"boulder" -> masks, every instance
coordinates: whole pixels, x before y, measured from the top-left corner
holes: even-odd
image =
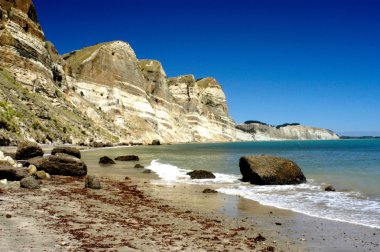
[[[0,179],[6,179],[10,181],[19,181],[29,175],[26,169],[22,168],[18,168],[11,166],[0,166]]]
[[[127,155],[123,156],[119,156],[115,158],[115,160],[120,161],[139,161],[139,157],[135,155]]]
[[[18,146],[16,153],[16,160],[26,160],[35,157],[42,157],[44,154],[42,148],[35,143],[34,143],[26,141],[25,142],[21,142]]]
[[[149,169],[145,169],[143,172],[143,173],[148,174],[152,173],[153,172]]]
[[[144,166],[140,164],[137,164],[133,167],[136,168],[144,168]]]
[[[193,170],[195,171],[188,172],[187,175],[190,175],[191,179],[214,179],[215,177],[215,175],[211,172],[203,170]]]
[[[160,140],[156,140],[158,139],[152,141],[152,145],[161,145]]]
[[[211,189],[205,189],[204,188],[203,193],[219,193],[215,190]]]
[[[62,147],[58,147],[54,148],[51,152],[52,155],[55,155],[57,153],[62,153],[70,155],[80,159],[81,158],[81,154],[79,149],[74,147],[68,147],[64,146]]]
[[[113,161],[115,160],[113,160],[107,156],[104,156],[99,159],[99,164],[106,165],[117,164]]]
[[[329,185],[325,187],[324,190],[327,191],[331,191],[329,192],[333,191],[336,191],[336,189],[331,185]]]
[[[101,185],[100,181],[98,177],[93,175],[87,175],[85,179],[85,188],[96,189],[100,189],[102,188]]]
[[[51,155],[46,158],[35,158],[31,159],[26,162],[27,165],[35,165],[39,171],[41,170],[46,172],[51,175],[74,176],[85,176],[87,173],[87,167],[85,163],[81,160],[77,158],[63,154],[58,155]]]
[[[242,182],[250,182],[251,184],[262,185],[277,185],[298,184],[306,182],[306,179],[300,168],[297,164],[290,160],[283,158],[278,157],[261,155],[262,156],[245,156],[240,158],[239,167],[240,165],[240,171],[243,176]]]
[[[40,185],[38,181],[32,176],[27,176],[29,177],[23,178],[20,182],[20,187],[30,189],[39,189],[40,187]]]

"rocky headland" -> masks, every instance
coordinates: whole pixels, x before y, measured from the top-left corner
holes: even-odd
[[[337,137],[332,133],[322,130],[286,127],[277,132],[273,129],[263,130],[255,127],[253,136],[251,126],[237,126],[229,114],[225,95],[219,82],[211,77],[196,79],[192,74],[169,78],[159,60],[138,59],[131,46],[127,42],[117,41],[103,43],[80,49],[64,55],[59,55],[53,44],[45,39],[44,33],[38,21],[37,12],[31,0],[17,1],[0,0],[0,145],[14,145],[25,139],[48,144],[66,143],[99,147],[120,144],[139,144],[157,141],[164,143],[245,141],[268,139],[328,139]]]
[[[336,133],[330,130],[326,129],[312,127],[301,125],[297,123],[288,123],[276,126],[266,124],[262,122],[256,121],[248,121],[235,127],[240,130],[247,133],[251,134],[254,140],[260,141],[277,140],[335,140],[340,138]]]

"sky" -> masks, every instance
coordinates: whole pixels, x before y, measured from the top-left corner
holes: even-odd
[[[157,0],[115,0],[111,1],[77,0],[54,1],[34,0],[38,13],[38,17],[47,39],[53,42],[61,54],[106,41],[121,40],[130,43],[139,59],[155,59],[160,61],[169,77],[192,74],[197,78],[212,76],[217,79],[226,94],[230,115],[239,123],[249,120],[257,120],[275,125],[296,122],[306,125],[331,129],[342,135],[380,135],[380,1],[358,0],[250,0],[217,1],[213,0],[183,0],[179,1]]]

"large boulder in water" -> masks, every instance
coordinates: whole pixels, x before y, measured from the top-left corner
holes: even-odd
[[[44,154],[43,150],[42,149],[38,144],[26,141],[24,142],[22,142],[19,144],[17,149],[15,158],[18,160],[26,160],[35,157],[43,156]]]
[[[104,165],[109,165],[116,164],[111,158],[107,156],[104,156],[99,159],[99,164]]]
[[[242,181],[249,182],[253,184],[262,185],[277,185],[298,184],[306,182],[306,179],[300,168],[297,164],[290,160],[283,158],[278,157],[261,155],[262,156],[244,156],[240,158],[239,164],[241,173],[243,177]]]
[[[81,158],[81,154],[79,149],[74,147],[71,147],[64,146],[60,147],[57,147],[52,150],[51,154],[54,155],[58,153],[62,153],[70,155],[80,159]]]
[[[190,179],[214,179],[215,177],[215,176],[212,172],[203,170],[193,170],[195,171],[188,172],[187,175],[188,175],[192,178]]]
[[[75,176],[85,176],[87,173],[87,167],[85,163],[81,160],[77,158],[68,155],[63,154],[59,155],[52,155],[45,158],[35,158],[31,159],[26,162],[27,165],[35,165],[39,171],[41,170],[46,172],[52,175]]]

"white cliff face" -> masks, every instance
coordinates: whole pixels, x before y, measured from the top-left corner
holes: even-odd
[[[80,50],[63,56],[67,63],[66,71],[71,77],[67,79],[71,90],[75,90],[75,94],[71,95],[73,103],[96,122],[102,125],[112,124],[121,134],[116,136],[122,141],[132,141],[149,142],[157,138],[163,142],[184,142],[233,141],[237,140],[237,132],[234,121],[229,117],[225,96],[219,84],[212,77],[196,81],[193,76],[186,76],[168,79],[162,66],[158,61],[150,60],[137,60],[132,48],[126,43],[117,41],[98,45]],[[103,112],[110,118],[114,118],[112,122],[104,120]],[[248,139],[246,135],[240,133],[239,137],[244,136]]]
[[[339,139],[338,135],[332,131],[324,129],[305,126],[299,125],[290,125],[282,127],[276,127],[268,125],[257,123],[251,123],[249,124],[242,124],[237,126],[237,128],[247,133],[250,133],[255,140],[259,141],[282,140],[330,140]]]
[[[15,142],[23,138],[32,138],[39,142],[48,143],[54,142],[83,143],[87,144],[93,142],[116,143],[134,142],[147,143],[157,139],[163,142],[193,142],[246,141],[266,139],[281,139],[285,135],[293,139],[309,139],[310,136],[325,139],[330,135],[322,130],[282,128],[281,133],[269,134],[264,130],[252,134],[236,128],[236,124],[229,115],[225,94],[217,81],[211,77],[196,80],[192,75],[168,78],[160,62],[153,60],[138,60],[134,51],[128,43],[120,41],[98,44],[60,56],[52,44],[44,40],[44,34],[37,20],[37,14],[31,0],[0,0],[0,100],[5,101],[0,111],[9,110],[15,115],[11,118],[0,117],[0,122],[7,127],[0,129],[0,144],[4,140]]]

